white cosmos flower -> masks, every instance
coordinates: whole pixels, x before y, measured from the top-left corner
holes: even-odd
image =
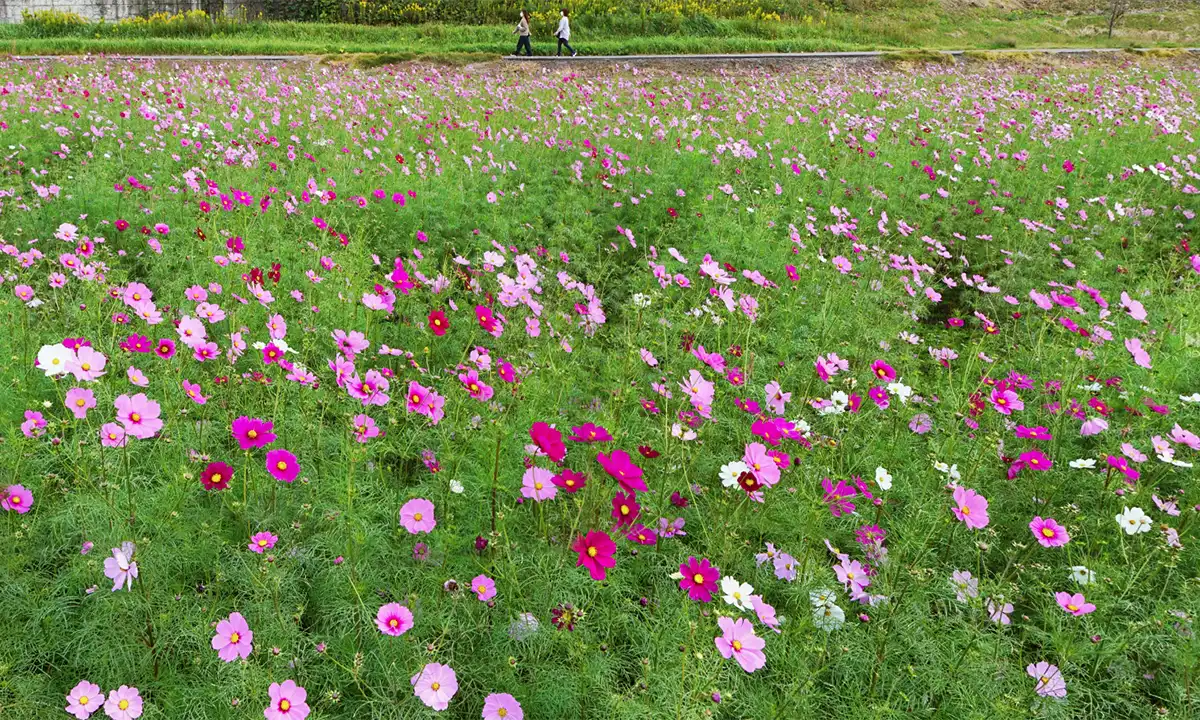
[[[1150,518],[1141,508],[1137,507],[1132,508],[1124,507],[1123,512],[1115,517],[1116,521],[1122,528],[1127,535],[1131,535],[1148,532],[1150,531],[1152,522]]]
[[[1069,466],[1076,469],[1091,469],[1096,467],[1096,460],[1092,458],[1080,458],[1069,462]]]
[[[1185,396],[1180,394],[1179,398],[1182,402],[1189,403],[1200,403],[1200,392]]]
[[[900,382],[892,382],[887,385],[888,393],[898,398],[901,404],[907,404],[908,400],[913,394],[912,388]]]
[[[822,588],[814,591],[810,591],[810,602],[814,608],[822,608],[834,605],[836,600],[836,596],[833,590],[826,588]]]
[[[749,468],[743,461],[734,461],[721,466],[720,475],[723,487],[738,487],[738,480],[742,474],[749,472]]]
[[[44,371],[47,377],[51,377],[61,375],[67,372],[67,366],[76,360],[76,353],[60,343],[58,344],[42,346],[38,353],[37,358],[38,367]]]
[[[1090,585],[1095,579],[1095,573],[1084,566],[1071,566],[1070,579],[1082,586]]]
[[[815,626],[820,629],[831,632],[841,627],[845,620],[845,614],[843,610],[835,604],[813,607],[813,621]]]
[[[750,610],[754,607],[750,598],[755,589],[747,583],[741,583],[731,576],[724,576],[721,581],[721,588],[725,602],[742,610]]]
[[[464,486],[460,481],[456,479],[452,479],[449,483],[449,487],[450,491],[456,494],[460,494],[464,492]]]
[[[892,476],[884,467],[877,467],[875,473],[875,478],[877,486],[882,490],[886,491],[891,489],[893,480]]]

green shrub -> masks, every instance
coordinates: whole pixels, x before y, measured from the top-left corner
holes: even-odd
[[[28,29],[34,37],[59,37],[73,34],[89,24],[84,18],[75,13],[53,10],[41,10],[31,11],[25,8],[22,12],[22,25]]]

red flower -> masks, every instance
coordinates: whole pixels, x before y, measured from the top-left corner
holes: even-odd
[[[428,318],[428,326],[431,332],[436,336],[443,336],[449,328],[450,324],[444,312],[440,310],[434,310],[429,313]]]
[[[577,566],[582,566],[587,568],[593,580],[601,581],[606,578],[606,568],[611,568],[615,566],[615,560],[613,556],[616,546],[612,539],[605,533],[597,531],[589,531],[586,535],[577,538],[570,548],[578,553]]]
[[[612,500],[612,517],[616,519],[618,527],[626,526],[630,526],[640,513],[640,505],[638,504],[634,493],[631,492],[627,494],[622,494],[618,493]]]
[[[645,459],[653,459],[659,457],[660,453],[648,445],[642,445],[637,448],[639,452]]]
[[[206,490],[215,491],[223,490],[227,488],[233,476],[234,471],[232,467],[222,462],[211,462],[201,474],[200,479],[201,483]]]

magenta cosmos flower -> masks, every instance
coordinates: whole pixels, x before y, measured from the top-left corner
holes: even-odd
[[[587,568],[593,580],[600,581],[606,579],[606,568],[611,568],[615,566],[614,552],[617,546],[606,533],[592,530],[577,538],[571,545],[571,549],[578,553],[577,566],[582,566]]]
[[[256,553],[261,554],[274,547],[278,540],[277,536],[268,531],[262,531],[252,536],[247,548]]]
[[[566,452],[561,433],[556,429],[543,422],[539,421],[532,424],[529,434],[534,443],[554,462],[561,462],[565,457]]]
[[[414,689],[414,694],[418,697],[429,707],[437,711],[445,710],[458,689],[456,674],[450,666],[434,662],[428,664],[417,674],[410,679]]]
[[[399,520],[401,525],[411,534],[428,533],[436,527],[435,508],[431,501],[421,498],[415,498],[405,503],[400,510]]]
[[[113,720],[135,720],[141,716],[143,711],[143,702],[137,689],[122,685],[116,690],[110,691],[104,706],[105,713]]]
[[[377,613],[375,623],[382,634],[393,636],[401,636],[414,626],[413,613],[406,607],[397,603],[390,603],[381,607]]]
[[[481,574],[472,579],[471,590],[476,593],[479,600],[485,602],[489,601],[497,595],[495,583],[491,578]]]
[[[273,431],[273,422],[242,416],[232,422],[232,435],[238,442],[242,450],[247,450],[263,447],[271,443],[277,438]]]
[[[237,658],[246,659],[253,650],[252,644],[253,634],[241,613],[234,612],[228,618],[218,622],[215,635],[211,641],[212,648],[218,651],[218,657],[225,662],[231,662]]]
[[[720,574],[719,569],[711,564],[707,558],[697,559],[690,555],[687,561],[679,566],[682,577],[679,582],[679,587],[687,591],[690,599],[701,602],[710,602],[713,594],[717,589],[717,584]]]
[[[987,500],[972,489],[957,487],[953,493],[954,506],[952,509],[957,519],[963,521],[969,529],[982,529],[988,525],[989,519],[987,511],[988,505]]]
[[[219,461],[215,461],[208,464],[200,476],[200,480],[203,487],[207,490],[214,491],[218,491],[226,489],[229,485],[234,475],[234,469],[227,464]]]
[[[99,710],[104,703],[105,697],[99,686],[82,679],[66,697],[68,704],[65,710],[79,720],[86,720],[93,713]]]
[[[158,403],[148,399],[144,393],[139,393],[132,396],[122,395],[116,398],[114,405],[117,411],[117,418],[128,435],[141,439],[147,439],[152,437],[162,428],[164,423],[160,418],[161,409]]]
[[[1093,612],[1096,608],[1095,604],[1088,603],[1082,593],[1077,593],[1057,592],[1055,596],[1057,602],[1062,609],[1068,613],[1077,617]]]
[[[887,363],[881,359],[877,359],[871,365],[872,372],[878,380],[885,382],[893,382],[896,378],[896,374],[893,368]]]
[[[755,635],[750,621],[744,618],[733,619],[728,617],[719,617],[718,625],[723,634],[715,638],[715,643],[722,656],[727,659],[733,657],[746,672],[750,673],[766,665],[765,655],[762,651],[765,646],[765,641]]]
[[[287,450],[281,449],[277,449],[266,452],[266,469],[276,480],[284,482],[291,483],[297,478],[301,468],[295,456]]]
[[[1065,697],[1067,693],[1065,681],[1057,667],[1045,661],[1034,664],[1029,664],[1026,669],[1028,675],[1036,680],[1035,692],[1040,696],[1060,698]]]
[[[199,405],[205,405],[210,397],[205,396],[200,385],[186,380],[182,380],[181,386],[188,398]]]
[[[310,713],[309,707],[306,703],[307,692],[290,679],[281,684],[273,682],[269,687],[270,704],[264,711],[265,720],[304,720]]]
[[[65,396],[64,401],[66,408],[73,413],[76,419],[85,419],[89,409],[96,407],[96,401],[93,391],[89,389],[81,388],[76,387],[68,390]]]
[[[355,440],[360,443],[367,443],[371,438],[379,437],[382,433],[374,420],[367,415],[363,414],[354,416],[353,421]]]
[[[633,463],[628,453],[618,449],[607,455],[601,452],[597,456],[597,460],[608,474],[615,479],[623,490],[644,492],[649,490],[644,481],[642,469]]]
[[[572,435],[569,439],[575,442],[582,443],[607,442],[613,439],[607,428],[590,423],[585,423],[580,426],[572,427]]]
[[[523,710],[520,704],[511,694],[503,693],[494,693],[486,696],[482,712],[482,720],[523,720]]]
[[[27,513],[32,507],[34,500],[32,493],[22,485],[17,484],[7,487],[2,498],[0,498],[0,505],[4,510],[17,512],[19,514]]]
[[[1038,543],[1044,547],[1057,547],[1067,544],[1070,538],[1066,530],[1052,518],[1043,519],[1038,515],[1029,524],[1030,529]]]

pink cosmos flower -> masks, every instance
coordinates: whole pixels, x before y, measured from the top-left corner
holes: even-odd
[[[755,635],[750,621],[744,618],[733,619],[728,617],[718,617],[718,625],[723,634],[715,638],[716,648],[726,660],[733,656],[745,672],[750,673],[766,665],[766,659],[763,650],[765,641]]]
[[[104,705],[105,713],[113,720],[135,720],[143,714],[143,702],[137,689],[123,685],[116,690],[110,691]]]
[[[44,428],[48,425],[41,412],[30,410],[26,410],[24,413],[25,420],[20,427],[23,434],[28,438],[37,438],[45,433]]]
[[[497,595],[495,583],[491,578],[481,574],[475,577],[471,583],[471,590],[476,593],[479,600],[485,602],[489,601]]]
[[[275,441],[276,436],[273,432],[273,422],[245,416],[240,416],[232,422],[232,434],[242,450],[265,447]]]
[[[482,720],[523,720],[523,710],[520,704],[512,695],[505,693],[494,693],[486,696],[482,712]]]
[[[690,599],[700,602],[711,602],[712,595],[717,589],[717,582],[720,575],[719,568],[713,566],[707,558],[702,558],[698,560],[693,556],[689,556],[688,561],[680,565],[680,572],[682,576],[679,582],[679,588],[686,590]]]
[[[598,531],[590,531],[585,535],[579,537],[571,544],[571,549],[578,553],[577,567],[582,566],[587,568],[593,580],[600,581],[606,579],[606,568],[611,568],[615,566],[614,552],[617,546],[606,533]]]
[[[261,531],[251,537],[247,548],[256,553],[261,554],[274,547],[278,540],[277,536],[268,531]]]
[[[138,387],[147,387],[149,384],[149,380],[141,370],[135,367],[131,366],[127,370],[127,377],[130,383]]]
[[[1025,452],[1020,455],[1017,462],[1022,467],[1026,467],[1036,471],[1043,471],[1051,469],[1053,466],[1052,460],[1040,450],[1036,448]]]
[[[557,494],[557,487],[552,481],[554,474],[550,471],[536,466],[527,469],[523,475],[521,493],[525,497],[540,502],[554,499]]]
[[[1035,692],[1040,696],[1061,698],[1066,696],[1067,692],[1065,681],[1057,667],[1045,661],[1028,665],[1026,670],[1028,675],[1036,680]]]
[[[181,380],[181,386],[187,396],[195,403],[199,405],[205,405],[209,398],[203,394],[202,388],[199,384],[191,382],[187,380]]]
[[[792,394],[787,392],[783,392],[780,384],[776,381],[772,381],[765,386],[765,394],[767,406],[777,415],[783,415],[786,410],[786,403],[790,401]]]
[[[768,453],[766,446],[758,442],[746,444],[742,460],[758,482],[769,487],[774,485],[780,480],[780,467]]]
[[[563,442],[561,432],[544,422],[539,421],[533,423],[529,432],[530,437],[537,446],[543,452],[554,462],[561,462],[565,457],[566,450]]]
[[[158,341],[154,351],[157,356],[163,359],[170,359],[176,354],[176,347],[174,341],[167,338],[163,338]]]
[[[401,636],[414,626],[413,614],[408,608],[398,603],[389,603],[381,607],[377,613],[375,623],[382,634],[393,636]]]
[[[116,398],[114,405],[117,411],[117,418],[124,428],[127,434],[139,439],[147,439],[152,437],[162,428],[164,423],[160,418],[161,409],[158,403],[149,399],[142,392],[132,396],[122,395]]]
[[[265,720],[304,720],[310,714],[310,708],[306,703],[307,691],[290,679],[282,683],[272,683],[268,689],[270,704],[264,711]]]
[[[1058,603],[1063,610],[1074,616],[1081,616],[1093,612],[1097,607],[1093,604],[1086,602],[1083,593],[1077,593],[1057,592],[1055,596]]]
[[[106,447],[124,447],[127,441],[126,436],[126,431],[122,425],[115,423],[105,423],[100,430],[100,434],[101,444]]]
[[[14,511],[19,514],[24,514],[30,511],[34,501],[32,493],[22,485],[18,484],[14,484],[6,488],[2,497],[0,497],[0,507],[7,511]]]
[[[1040,516],[1036,516],[1029,525],[1031,532],[1040,545],[1044,547],[1057,547],[1067,544],[1070,538],[1066,530],[1053,519],[1049,518],[1043,520]]]
[[[400,524],[411,534],[427,533],[433,530],[436,525],[434,504],[429,500],[421,498],[416,498],[410,500],[403,505],[400,511]]]
[[[218,622],[215,635],[211,641],[212,649],[217,650],[219,659],[225,662],[231,662],[237,658],[246,659],[252,651],[253,632],[249,628],[243,616],[237,612],[233,612],[229,617]]]
[[[79,720],[86,720],[92,714],[100,709],[104,703],[105,697],[99,686],[82,679],[70,692],[66,697],[68,704],[65,710]]]
[[[352,421],[356,441],[360,443],[367,443],[371,438],[379,437],[382,433],[373,419],[367,415],[363,414],[359,414],[354,417]]]
[[[1152,369],[1151,357],[1144,348],[1141,340],[1136,338],[1129,338],[1124,341],[1124,345],[1132,357],[1135,364],[1141,367],[1148,369]]]
[[[782,632],[775,608],[771,605],[765,602],[761,595],[751,595],[750,599],[752,607],[760,622],[771,629],[778,634]]]
[[[952,509],[957,519],[963,521],[969,529],[982,529],[988,525],[989,519],[987,511],[988,505],[987,500],[972,489],[960,487],[956,487],[953,493],[954,506]]]
[[[877,359],[871,365],[872,372],[878,380],[888,383],[893,382],[896,378],[895,370],[887,363],[881,359]]]
[[[433,662],[426,664],[420,673],[414,675],[411,679],[415,694],[426,705],[436,711],[441,711],[447,709],[450,701],[459,689],[456,674],[450,666]]]
[[[494,394],[494,389],[481,380],[476,370],[473,368],[466,372],[458,374],[458,378],[473,399],[483,402],[486,402],[492,398]]]
[[[1015,391],[1006,388],[1002,389],[998,388],[993,390],[989,399],[994,409],[998,412],[1004,415],[1010,415],[1015,411],[1019,411],[1024,409],[1024,404]]]
[[[136,547],[133,542],[126,541],[118,548],[112,548],[112,557],[106,559],[104,563],[105,576],[114,581],[112,591],[116,593],[124,584],[127,591],[131,591],[133,579],[138,578],[138,567],[134,559]]]
[[[615,479],[623,490],[646,492],[648,488],[644,481],[642,469],[633,463],[629,455],[622,450],[616,449],[609,455],[602,453],[597,454],[597,460],[608,474]]]
[[[267,451],[265,461],[267,471],[278,481],[292,483],[299,475],[301,468],[295,456],[287,450],[281,449]]]
[[[420,414],[427,414],[426,404],[429,399],[430,390],[422,386],[414,380],[410,382],[406,394],[406,409],[408,413],[416,412]]]
[[[89,346],[82,346],[77,349],[75,358],[69,361],[67,365],[67,371],[74,375],[79,382],[87,382],[94,381],[105,374],[104,369],[107,363],[107,358],[101,353]]]
[[[607,429],[589,422],[580,426],[572,427],[572,436],[567,439],[581,443],[606,442],[611,441],[613,438]]]
[[[647,527],[641,523],[636,523],[630,527],[625,536],[627,540],[643,545],[656,545],[658,537],[657,532]]]

